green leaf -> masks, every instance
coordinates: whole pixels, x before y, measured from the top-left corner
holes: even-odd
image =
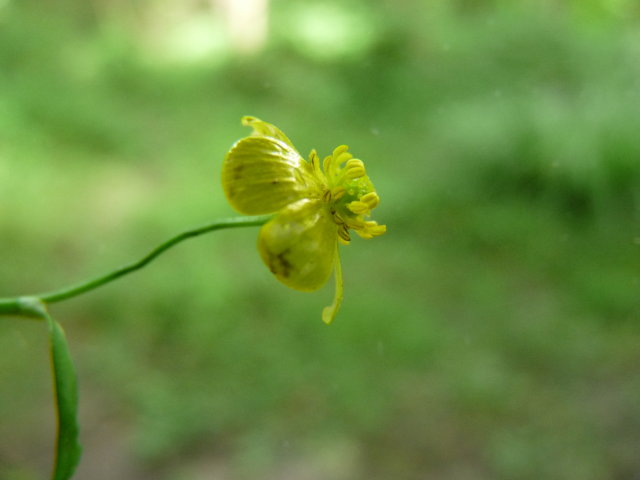
[[[67,480],[71,478],[79,462],[82,450],[78,440],[79,428],[77,421],[78,403],[78,395],[76,375],[63,330],[61,326],[46,313],[50,334],[51,357],[57,410],[58,432],[56,446],[56,461],[53,473],[52,480]]]

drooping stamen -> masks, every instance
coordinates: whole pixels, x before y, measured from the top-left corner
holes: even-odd
[[[365,215],[370,213],[370,207],[365,203],[361,201],[353,201],[349,203],[346,206],[350,211],[357,215]]]
[[[383,234],[386,232],[386,225],[380,225],[375,221],[365,221],[361,227],[355,231],[363,238],[369,239]]]
[[[367,226],[367,230],[374,236],[379,236],[385,233],[386,231],[386,225],[378,225],[376,221],[374,224],[375,225]]]
[[[364,203],[368,206],[370,210],[372,210],[378,205],[380,201],[379,197],[375,191],[372,191],[362,196],[359,200]]]
[[[349,244],[350,240],[351,240],[348,226],[345,224],[340,224],[337,231],[340,238],[345,242],[347,242],[343,244]]]
[[[349,228],[353,229],[361,238],[366,239],[370,239],[376,236],[383,235],[386,231],[386,225],[380,225],[375,221],[365,221],[358,217],[356,218],[351,218],[346,222]]]
[[[346,222],[342,215],[337,211],[333,212],[334,220],[338,225],[342,225],[346,224]]]

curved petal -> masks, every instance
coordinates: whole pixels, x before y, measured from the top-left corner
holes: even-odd
[[[279,281],[294,289],[304,291],[315,291],[326,283],[335,265],[337,252],[337,227],[324,203],[319,200],[303,199],[287,207],[276,217],[263,226],[259,234],[258,249],[263,260]]]
[[[241,120],[242,126],[249,126],[253,128],[252,136],[263,136],[275,138],[282,141],[295,149],[292,143],[286,135],[278,128],[276,126],[252,116],[244,116]]]
[[[252,136],[239,140],[231,149],[225,158],[222,169],[222,183],[225,194],[232,207],[244,214],[260,214],[276,212],[285,206],[302,198],[319,197],[321,193],[317,182],[313,176],[311,167],[289,144],[271,137]]]
[[[322,312],[322,319],[327,326],[332,323],[336,316],[339,310],[343,300],[344,293],[342,271],[338,250],[336,250],[335,273],[335,293],[333,303],[329,306],[325,307]]]

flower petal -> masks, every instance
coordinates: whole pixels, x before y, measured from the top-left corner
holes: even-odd
[[[253,127],[253,136],[263,136],[275,138],[282,141],[295,149],[295,147],[286,135],[278,128],[276,126],[252,116],[244,116],[241,120],[242,125]]]
[[[282,283],[294,289],[304,291],[314,291],[324,285],[328,279],[335,264],[337,252],[337,228],[323,202],[319,200],[302,199],[282,210],[280,214],[263,226],[259,234],[258,249],[264,262]]]
[[[336,250],[335,273],[335,289],[334,302],[329,306],[323,308],[322,315],[322,319],[327,326],[332,323],[336,316],[340,308],[344,295],[342,271],[338,250]]]
[[[320,187],[313,176],[312,167],[287,143],[272,137],[252,136],[240,140],[231,149],[225,158],[222,169],[222,185],[228,200],[235,209],[244,214],[261,214],[275,212],[287,205],[305,197],[316,197],[320,195]]]

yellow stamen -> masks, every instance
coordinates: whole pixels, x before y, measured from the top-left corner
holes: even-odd
[[[335,148],[331,155],[326,157],[323,162],[323,167],[325,175],[330,178],[334,175],[334,169],[336,174],[341,164],[349,160],[354,156],[347,151],[349,146],[342,145]]]
[[[347,225],[342,224],[338,229],[338,236],[342,239],[347,242],[350,242],[350,236]]]
[[[372,235],[366,231],[362,230],[356,230],[356,233],[363,239],[367,239],[365,240],[372,239],[373,237],[373,235]]]
[[[332,155],[335,157],[339,156],[342,153],[347,151],[349,147],[346,145],[340,145],[333,150]]]
[[[326,156],[323,161],[323,168],[324,172],[327,177],[331,176],[332,165],[332,161],[333,157],[331,156]]]
[[[316,150],[314,149],[310,152],[309,156],[309,160],[316,173],[320,170],[319,158]]]
[[[321,168],[320,164],[320,160],[315,149],[310,152],[309,160],[311,164],[314,171],[315,176],[319,178],[321,182],[326,184],[327,180]]]
[[[370,211],[370,207],[365,203],[361,201],[352,201],[346,205],[349,210],[357,215],[365,215],[369,213]]]
[[[364,166],[364,164],[361,160],[357,159],[351,159],[346,162],[345,172],[346,176],[350,179],[356,179],[364,176],[366,173]]]
[[[355,219],[349,219],[349,227],[355,230],[360,237],[364,239],[370,239],[376,236],[383,235],[386,231],[386,225],[379,225],[374,221],[363,221],[357,218]]]
[[[384,234],[386,231],[386,225],[378,225],[377,222],[373,221],[368,221],[364,222],[364,227],[366,232],[373,236],[378,236]]]
[[[334,201],[340,199],[346,192],[345,188],[341,186],[336,186],[338,187],[334,187],[331,191],[331,196]]]
[[[336,166],[340,166],[343,163],[353,158],[352,154],[348,152],[344,152],[336,156],[334,154],[334,162]]]
[[[369,230],[373,236],[379,236],[385,233],[386,231],[386,225],[376,225],[370,228],[369,229]]]
[[[370,210],[374,209],[379,203],[380,201],[379,197],[376,192],[369,192],[361,197],[359,200],[364,203],[368,206]]]

